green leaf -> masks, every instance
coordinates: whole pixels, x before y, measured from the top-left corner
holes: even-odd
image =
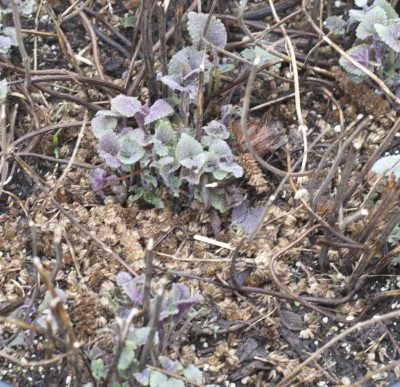
[[[158,371],[152,371],[150,375],[150,387],[185,387],[185,385],[183,381],[179,379],[175,378],[169,378],[165,375],[162,373]]]
[[[393,50],[398,53],[400,52],[400,42],[398,38],[400,34],[400,19],[398,19],[388,25],[378,25],[380,24],[375,25],[375,29],[378,35],[383,42]]]
[[[263,49],[257,46],[253,48],[248,48],[242,51],[241,54],[242,57],[252,62],[258,57],[260,58],[260,62],[259,66],[261,66],[269,62],[275,61],[279,59],[279,58]]]
[[[393,7],[388,1],[384,0],[375,0],[373,7],[378,7],[382,8],[385,12],[389,20],[390,19],[395,19],[399,18],[399,16],[396,11]]]
[[[148,336],[150,332],[151,328],[149,327],[140,327],[142,328],[138,328],[134,329],[134,335],[133,340],[135,344],[136,347],[138,347],[142,346],[147,342]]]
[[[183,373],[186,378],[191,380],[198,384],[202,384],[203,382],[203,375],[201,371],[196,367],[192,364],[190,364],[187,368],[183,370]]]
[[[197,171],[203,166],[206,161],[206,152],[204,152],[203,147],[196,139],[184,133],[183,133],[177,145],[176,150],[176,157],[179,163],[189,169]]]
[[[356,34],[358,38],[363,40],[371,36],[376,35],[375,28],[376,24],[381,24],[383,25],[387,23],[387,16],[385,12],[382,8],[378,7],[374,7],[371,11],[368,12],[360,23],[356,30]]]
[[[121,371],[127,370],[132,363],[135,358],[135,343],[129,340],[125,340],[125,344],[120,357],[118,361],[118,370]]]
[[[149,193],[146,191],[143,197],[144,200],[148,203],[155,206],[156,208],[160,208],[160,209],[165,207],[164,203],[162,200],[151,193]]]
[[[133,28],[135,25],[136,21],[136,17],[133,15],[131,15],[124,19],[123,24],[124,27],[127,28]]]
[[[5,99],[8,93],[8,86],[7,81],[8,80],[4,79],[0,81],[0,100],[1,100]]]
[[[388,175],[394,174],[396,179],[400,179],[400,155],[390,155],[392,156],[387,156],[380,159],[372,166],[371,171],[382,175],[385,174],[385,176],[390,176]]]
[[[101,378],[105,378],[106,374],[106,370],[105,368],[104,361],[101,359],[95,359],[97,360],[92,360],[91,365],[92,372],[94,377],[96,380],[100,380]]]
[[[121,163],[126,164],[133,164],[140,160],[144,156],[145,150],[137,142],[133,140],[131,136],[125,135],[120,139],[121,146],[121,150],[119,151],[117,156]]]

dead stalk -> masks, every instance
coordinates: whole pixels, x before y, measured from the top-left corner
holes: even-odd
[[[182,29],[183,19],[182,21],[183,9],[183,5],[184,1],[182,0],[177,0],[176,3],[175,21],[174,36],[174,46],[177,52],[181,50],[183,46]]]
[[[25,72],[25,85],[28,90],[31,84],[31,72],[29,58],[26,51],[22,36],[22,30],[20,16],[19,9],[18,5],[15,0],[11,0],[12,9],[14,24],[18,46],[22,61],[24,66]]]
[[[153,47],[152,34],[152,11],[151,13],[152,5],[152,0],[143,0],[142,13],[141,17],[142,45],[142,49],[144,57],[145,68],[147,80],[147,84],[149,91],[149,96],[151,105],[157,100],[158,96],[155,68],[154,67],[154,56],[152,48]]]
[[[142,324],[146,327],[151,318],[150,313],[151,286],[151,282],[153,273],[153,259],[154,255],[153,248],[154,244],[153,239],[150,239],[147,244],[144,256],[145,263],[146,267],[145,272],[145,277],[143,297],[144,324]]]
[[[360,172],[357,173],[352,184],[346,193],[345,199],[347,202],[359,186],[361,181],[365,177],[372,167],[373,165],[379,158],[392,142],[396,134],[400,129],[400,118],[398,118],[379,146],[376,150],[371,158],[369,159]]]
[[[140,372],[145,368],[148,357],[153,346],[154,339],[158,324],[161,310],[162,303],[164,295],[164,290],[162,287],[157,293],[154,310],[150,323],[150,331],[147,337],[146,343],[142,350],[140,361]]]
[[[400,311],[396,311],[379,316],[375,316],[367,321],[357,323],[357,324],[347,329],[333,337],[330,341],[323,346],[317,350],[307,359],[295,368],[286,376],[278,383],[277,387],[283,387],[288,386],[293,379],[310,363],[315,360],[324,352],[342,340],[347,336],[352,333],[363,329],[368,327],[373,324],[382,321],[398,318],[400,315]]]
[[[285,27],[282,25],[279,26],[283,34],[289,54],[291,61],[293,75],[295,96],[295,104],[299,127],[299,131],[303,134],[303,148],[304,146],[303,158],[301,166],[301,172],[305,171],[307,161],[308,147],[307,133],[308,129],[304,121],[301,109],[300,92],[299,80],[297,63],[294,48],[290,38],[286,31]],[[274,18],[277,23],[279,23],[280,19],[277,13],[272,0],[269,0],[269,2],[272,12]]]
[[[160,53],[161,71],[163,76],[167,75],[168,71],[167,64],[167,53],[166,30],[166,17],[168,9],[169,4],[169,0],[158,1],[159,29]],[[168,98],[168,87],[163,84],[162,89],[163,98]]]

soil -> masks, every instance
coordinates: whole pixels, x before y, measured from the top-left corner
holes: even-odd
[[[377,176],[371,172],[365,175],[344,207],[346,217],[361,207],[368,194],[368,215],[342,229],[330,218],[348,154],[340,159],[333,178],[310,213],[299,189],[315,193],[335,162],[340,147],[348,136],[361,120],[369,119],[358,138],[364,139],[345,189],[349,187],[397,122],[396,102],[374,92],[372,81],[362,86],[353,84],[337,65],[339,55],[325,43],[308,58],[309,69],[300,68],[301,110],[307,130],[308,145],[316,142],[307,156],[306,178],[296,177],[279,188],[283,175],[258,166],[249,155],[238,121],[231,124],[232,145],[246,172],[238,183],[254,207],[266,206],[271,195],[276,196],[255,239],[247,240],[245,231],[231,224],[231,212],[217,215],[195,200],[171,197],[165,189],[159,192],[167,206],[158,210],[143,201],[119,203],[108,186],[105,200],[92,190],[92,169],[106,166],[98,154],[98,142],[87,124],[72,166],[66,164],[72,157],[86,113],[91,120],[98,109],[108,109],[108,100],[119,93],[113,86],[123,87],[129,60],[105,40],[97,35],[99,58],[105,76],[103,85],[89,81],[100,77],[95,64],[93,43],[78,14],[61,24],[68,48],[62,46],[51,18],[42,9],[36,29],[33,17],[22,18],[25,45],[30,59],[36,55],[38,72],[32,74],[34,79],[57,73],[63,80],[34,82],[26,89],[23,83],[13,83],[6,104],[8,125],[16,113],[14,145],[7,161],[7,182],[0,197],[0,381],[15,386],[78,386],[93,381],[82,360],[80,375],[63,354],[71,351],[64,333],[58,342],[52,332],[32,334],[45,292],[38,294],[29,315],[21,314],[21,306],[29,304],[35,283],[34,255],[38,256],[48,276],[58,261],[53,241],[56,228],[62,227],[62,262],[52,285],[65,292],[68,319],[89,365],[98,347],[109,357],[113,354],[112,331],[117,326],[112,301],[118,298],[116,279],[119,272],[145,273],[145,251],[150,239],[155,242],[151,292],[164,287],[168,293],[174,283],[185,283],[192,293],[204,296],[191,320],[178,325],[164,354],[186,366],[193,364],[203,372],[203,385],[234,386],[331,386],[354,385],[371,372],[361,386],[388,386],[400,380],[400,315],[374,323],[374,317],[400,310],[400,267],[391,264],[390,253],[399,247],[382,240],[382,231],[399,207],[399,184],[384,178],[376,185]],[[257,77],[252,89],[251,108],[272,100],[268,107],[250,111],[248,123],[252,143],[263,160],[283,172],[303,157],[304,141],[298,127],[295,99],[286,96],[294,91],[292,65],[285,59],[281,65]],[[111,15],[106,1],[89,2],[96,13],[131,42],[134,28],[124,28],[123,21],[139,9],[135,1],[110,2],[114,9]],[[300,12],[285,24],[301,63],[319,38]],[[239,22],[222,16],[238,14],[236,2],[219,2],[218,13],[228,29],[228,51],[238,53],[244,35]],[[218,119],[220,107],[229,99],[232,104],[241,108],[247,80],[208,101],[207,119]],[[13,47],[9,59],[2,55],[0,59],[7,80],[23,80],[25,75],[17,47]],[[319,349],[358,322],[371,322],[342,338],[301,369],[289,382],[283,379]],[[346,288],[359,260],[371,251],[376,252],[351,288]],[[271,13],[247,24],[253,33],[275,23]],[[11,319],[19,319],[33,326],[22,330],[30,340],[9,342],[18,329]],[[115,42],[124,44],[96,18],[86,12],[87,19]],[[145,103],[150,95],[144,78],[132,94]],[[277,7],[281,19],[301,6],[293,0],[285,7]],[[278,51],[286,54],[278,28],[270,36]],[[400,142],[397,136],[382,152],[399,154]],[[323,246],[328,246],[328,271],[318,264]],[[142,52],[134,64],[130,86],[140,74]],[[248,11],[267,9],[267,2],[248,2]],[[225,87],[238,78],[237,70],[221,78]],[[170,5],[167,27],[174,26],[175,5]],[[68,8],[64,3],[52,5],[55,14],[59,16]],[[80,75],[69,58],[68,49],[78,57]],[[194,237],[201,235],[226,244],[222,247]],[[55,126],[52,130],[37,135],[35,115],[40,128]],[[320,226],[328,221],[341,239]],[[173,38],[168,41],[168,59],[175,51]],[[380,207],[391,193],[396,198],[385,208]],[[21,143],[17,140],[30,132],[33,136]],[[325,168],[315,172],[326,154]],[[345,5],[329,11],[339,13],[345,11]],[[345,127],[338,131],[341,111]],[[40,36],[32,33],[34,29],[48,33]],[[75,126],[63,127],[69,122],[79,122]],[[361,240],[362,231],[368,229],[367,235]],[[82,100],[93,105],[87,109]],[[207,0],[202,9],[210,9]],[[143,323],[140,315],[134,323]],[[315,226],[305,237],[301,235]]]

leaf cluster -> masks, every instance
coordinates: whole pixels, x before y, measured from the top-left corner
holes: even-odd
[[[357,22],[356,35],[357,39],[353,45],[347,52],[348,55],[371,71],[374,72],[394,91],[397,96],[400,96],[400,63],[399,59],[400,51],[400,45],[399,41],[400,33],[400,19],[394,8],[385,0],[375,0],[372,5],[368,5],[368,0],[356,0],[355,3],[360,8],[359,10],[353,9],[349,11],[349,19],[344,21],[343,16],[334,16],[327,18],[325,24],[326,28],[330,29],[336,35],[345,35]],[[360,82],[366,77],[364,73],[343,56],[338,63],[347,71],[353,81]]]
[[[184,377],[197,383],[202,383],[202,372],[192,364],[185,368],[178,360],[172,360],[163,355],[171,336],[180,322],[188,317],[190,308],[202,300],[201,295],[191,296],[189,289],[183,284],[173,284],[171,291],[162,299],[156,334],[151,337],[151,326],[141,326],[140,322],[126,326],[124,320],[134,308],[140,308],[144,301],[144,276],[131,277],[127,272],[120,272],[116,279],[118,287],[116,290],[122,289],[124,295],[128,298],[128,302],[120,295],[115,297],[111,303],[116,308],[118,316],[113,339],[115,344],[113,357],[118,356],[117,363],[118,385],[129,385],[128,381],[134,379],[142,385],[147,386],[185,386],[181,379],[167,376],[162,372],[148,368],[140,369],[140,356],[144,346],[149,345],[148,341],[152,340],[151,346],[152,358],[157,360],[155,366],[164,370]],[[99,381],[106,378],[110,368],[111,361],[107,361],[107,356],[101,349],[95,346],[92,350],[92,371],[95,378]],[[150,299],[150,322],[155,318],[155,306],[157,302],[157,297],[153,295]],[[121,332],[125,329],[127,333],[123,338]]]
[[[198,198],[224,213],[229,207],[232,194],[220,189],[207,189],[204,185],[240,177],[244,174],[242,168],[236,161],[228,141],[230,133],[224,123],[232,111],[224,107],[221,122],[213,120],[204,126],[201,138],[195,138],[195,129],[188,124],[189,106],[195,103],[198,91],[198,75],[201,64],[208,68],[212,65],[206,57],[206,50],[198,50],[195,46],[201,43],[199,37],[208,15],[190,13],[188,27],[194,45],[183,49],[174,55],[169,62],[168,75],[160,78],[174,93],[168,100],[159,99],[152,106],[144,105],[136,98],[120,95],[111,100],[111,109],[98,112],[92,123],[93,134],[99,139],[99,155],[116,175],[121,175],[135,171],[140,171],[140,180],[128,188],[131,193],[129,200],[142,199],[160,209],[165,205],[157,196],[160,184],[164,185],[174,197],[183,193],[190,198]],[[226,43],[226,30],[220,21],[212,17],[206,38],[215,46],[223,47]],[[105,172],[95,171],[93,189],[99,189],[107,183]],[[136,122],[137,128],[129,127],[127,123],[132,117]],[[213,65],[220,68],[219,62],[215,60]],[[205,80],[210,80],[208,75]]]

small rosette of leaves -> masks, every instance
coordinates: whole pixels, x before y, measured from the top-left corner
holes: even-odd
[[[375,0],[372,5],[368,5],[368,1],[364,0],[357,0],[356,5],[362,9],[353,9],[349,11],[349,19],[345,21],[341,16],[332,16],[326,20],[325,26],[337,35],[345,33],[352,24],[358,23],[356,31],[357,40],[353,46],[346,52],[350,57],[370,71],[375,71],[391,89],[398,95],[400,91],[398,85],[393,80],[399,71],[398,56],[400,52],[400,17],[390,3],[385,0]],[[338,63],[346,70],[353,81],[359,82],[366,78],[365,73],[343,56]]]

